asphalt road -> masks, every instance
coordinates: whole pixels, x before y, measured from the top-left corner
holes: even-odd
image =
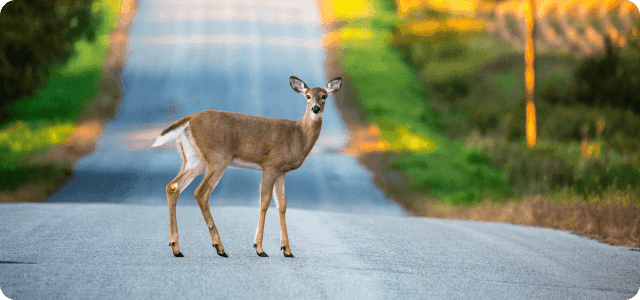
[[[640,252],[601,243],[560,231],[503,224],[420,218],[347,214],[314,210],[291,209],[287,214],[290,240],[295,258],[285,258],[279,249],[279,226],[276,210],[270,210],[266,218],[264,248],[271,257],[259,258],[252,247],[257,211],[250,207],[219,206],[212,213],[230,258],[221,258],[215,252],[199,209],[193,206],[179,206],[177,210],[183,258],[174,258],[168,244],[167,208],[158,206],[115,204],[6,204],[0,206],[0,275],[0,288],[11,299],[201,299],[209,298],[268,299],[630,299],[640,287]]]
[[[337,152],[347,136],[330,97],[325,108],[322,136],[309,160],[299,169],[287,175],[287,222],[294,258],[284,258],[279,248],[279,225],[274,207],[267,214],[263,247],[270,257],[259,258],[252,247],[258,213],[258,190],[260,175],[258,171],[228,169],[210,200],[212,213],[229,258],[216,256],[202,215],[192,196],[196,183],[184,191],[177,208],[182,258],[175,258],[170,251],[168,219],[164,186],[177,174],[181,161],[175,148],[148,149],[159,131],[179,118],[204,109],[219,109],[295,120],[304,114],[304,100],[287,85],[291,74],[314,86],[325,86],[322,32],[315,1],[212,2],[203,0],[143,1],[132,31],[132,51],[123,74],[124,98],[118,116],[108,124],[95,152],[75,165],[74,178],[44,204],[0,204],[0,289],[11,299],[197,299],[210,298],[291,299],[630,299],[640,287],[640,251],[607,245],[560,231],[509,225],[409,217],[373,185],[370,174],[353,159]]]

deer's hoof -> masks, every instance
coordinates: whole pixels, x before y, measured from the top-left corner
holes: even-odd
[[[176,253],[178,254],[174,253],[175,258],[176,257],[184,257],[184,255],[180,252]]]
[[[256,245],[254,242],[253,247],[256,248],[256,252],[258,256],[263,257],[268,257],[268,255],[264,252],[257,252],[257,243]]]
[[[219,245],[217,244],[212,244],[214,248],[215,248],[218,255],[224,257],[228,257],[228,255],[224,251],[221,253],[218,248]]]
[[[257,243],[256,245],[254,242],[253,247],[256,248],[256,252],[258,256],[263,257],[268,257],[268,255],[264,252],[257,252]]]
[[[282,245],[281,250],[283,250],[283,253],[285,257],[293,257],[295,256],[291,253],[287,254],[287,246],[283,246]]]

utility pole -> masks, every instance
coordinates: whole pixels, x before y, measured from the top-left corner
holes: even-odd
[[[527,0],[525,15],[526,28],[525,55],[526,70],[525,71],[526,95],[526,135],[529,148],[535,148],[537,143],[536,109],[535,102],[535,58],[534,35],[535,9],[534,4],[534,0]]]

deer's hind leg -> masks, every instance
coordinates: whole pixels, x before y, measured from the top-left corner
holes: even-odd
[[[169,244],[172,248],[173,255],[177,257],[181,257],[185,256],[181,252],[179,246],[179,239],[176,216],[176,204],[181,192],[191,183],[196,176],[203,172],[205,168],[203,164],[198,162],[189,161],[187,156],[185,156],[185,151],[182,143],[178,140],[177,145],[183,159],[183,165],[177,176],[166,186],[166,190],[168,202],[169,216],[170,238]]]
[[[219,256],[228,257],[225,251],[218,231],[211,214],[209,204],[210,195],[217,185],[224,172],[231,162],[232,159],[227,159],[221,157],[215,160],[216,164],[209,164],[203,180],[196,190],[194,195],[203,215],[212,239],[212,244]]]

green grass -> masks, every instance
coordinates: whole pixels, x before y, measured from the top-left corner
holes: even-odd
[[[515,112],[520,117],[520,111],[525,112],[523,107],[525,98],[524,69],[523,53],[507,52],[501,54],[497,51],[493,55],[489,55],[482,51],[476,52],[471,47],[469,51],[471,57],[482,56],[488,58],[483,62],[477,58],[470,62],[468,68],[450,76],[432,77],[430,81],[426,83],[426,88],[433,91],[434,97],[428,100],[450,109],[442,111],[447,125],[444,133],[448,136],[455,138],[464,138],[472,132],[478,130],[485,134],[491,134],[500,131],[509,118],[515,118]],[[547,94],[553,89],[560,91],[567,87],[567,78],[571,78],[571,71],[575,69],[578,63],[575,59],[558,57],[551,55],[538,55],[538,70],[536,79],[538,99],[542,99],[542,95]],[[524,128],[523,123],[516,123],[519,133],[523,133]],[[539,120],[540,126],[545,116],[545,112],[541,112]],[[440,68],[447,69],[447,64],[440,64]],[[520,121],[517,117],[514,121]]]
[[[96,40],[92,43],[85,41],[79,41],[74,45],[76,52],[66,65],[57,67],[53,72],[48,82],[37,92],[32,96],[24,98],[9,107],[12,118],[3,122],[0,128],[0,158],[1,176],[12,180],[2,180],[0,184],[0,190],[13,189],[27,182],[39,181],[44,178],[61,174],[59,177],[64,177],[63,167],[57,165],[35,166],[30,161],[32,156],[54,145],[62,143],[75,124],[80,113],[97,91],[98,85],[106,52],[109,46],[111,32],[118,22],[120,4],[120,0],[99,0],[94,3],[94,11],[98,12],[102,18],[101,24],[96,34]]]
[[[640,168],[637,150],[637,131],[640,118],[629,111],[613,108],[593,108],[570,102],[574,73],[583,61],[571,56],[548,54],[537,54],[537,101],[538,147],[531,151],[525,141],[525,94],[523,53],[516,51],[505,51],[496,46],[494,53],[472,47],[471,43],[459,42],[467,47],[466,56],[458,57],[454,64],[441,59],[432,52],[431,57],[437,62],[417,63],[425,73],[433,73],[423,85],[432,96],[427,101],[441,108],[444,136],[458,140],[476,141],[466,144],[477,149],[491,159],[491,166],[503,172],[506,183],[515,194],[542,194],[546,195],[568,190],[577,195],[586,196],[592,193],[600,194],[610,189],[627,191],[628,186],[636,186]],[[592,145],[600,135],[601,156],[584,160],[580,145],[582,128],[589,125],[587,136]],[[602,119],[607,125],[603,133],[596,133],[597,124]],[[417,62],[429,61],[424,57],[415,57],[410,61]],[[481,143],[474,135],[485,137]]]
[[[596,109],[568,101],[574,73],[584,60],[569,55],[537,54],[536,86],[539,136],[538,148],[530,150],[524,140],[524,105],[525,101],[524,54],[492,38],[476,33],[436,38],[393,36],[393,28],[405,25],[392,17],[393,9],[387,0],[377,0],[372,2],[377,11],[369,19],[345,20],[346,25],[339,30],[342,52],[341,63],[352,78],[363,106],[371,120],[379,125],[383,136],[398,153],[393,167],[406,174],[413,186],[434,197],[453,204],[472,204],[485,199],[504,200],[526,194],[555,194],[570,190],[573,194],[588,195],[613,189],[631,191],[627,188],[638,184],[640,157],[635,150],[640,119],[630,112],[612,108]],[[580,142],[582,125],[590,124],[589,138],[593,145],[596,125],[601,118],[608,124],[602,134],[601,156],[583,160]],[[414,138],[436,146],[416,148],[405,146]]]
[[[503,139],[488,136],[472,135],[467,140],[467,144],[491,158],[491,164],[499,169],[504,170],[507,182],[517,194],[552,195],[561,192],[571,191],[570,195],[586,197],[595,195],[602,196],[604,192],[619,191],[625,191],[637,196],[640,173],[634,165],[629,163],[616,151],[603,144],[600,157],[593,157],[588,160],[582,159],[581,146],[579,142],[567,142],[545,139],[539,139],[536,149],[529,149],[524,141],[516,142],[510,142]]]
[[[507,47],[501,43],[493,39],[486,38],[478,34],[470,34],[454,42],[446,42],[434,44],[427,46],[433,50],[424,53],[430,57],[421,58],[424,62],[422,72],[427,76],[435,81],[445,81],[460,77],[472,75],[476,74],[478,69],[497,58],[506,54],[512,54],[518,52]],[[426,47],[423,43],[420,47]],[[451,50],[452,48],[461,50]]]
[[[504,183],[503,174],[490,166],[487,157],[477,151],[467,149],[464,143],[451,140],[439,133],[444,129],[441,115],[424,99],[432,96],[431,92],[424,90],[414,71],[392,45],[391,32],[392,28],[397,22],[390,16],[394,13],[387,1],[373,1],[379,9],[369,22],[350,22],[338,32],[343,39],[341,63],[352,78],[362,103],[370,118],[380,126],[383,137],[392,144],[403,139],[402,131],[397,128],[407,128],[411,134],[419,136],[426,140],[435,141],[436,147],[432,151],[412,152],[404,152],[394,164],[394,168],[401,170],[410,178],[414,186],[448,203],[472,203],[488,198],[496,199],[509,194],[509,189]]]
[[[58,122],[69,123],[73,123],[89,99],[94,96],[97,90],[97,84],[101,74],[101,69],[97,68],[75,73],[69,72],[62,72],[54,74],[47,86],[38,94],[13,105],[12,110],[15,114],[16,122],[25,121],[33,122],[37,126],[37,120],[54,120]]]

